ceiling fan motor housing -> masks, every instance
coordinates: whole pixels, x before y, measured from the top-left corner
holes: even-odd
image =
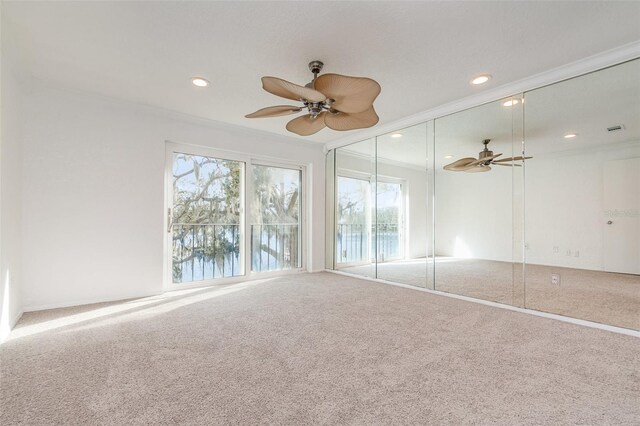
[[[488,143],[492,140],[490,139],[486,139],[484,140],[483,141],[484,147],[483,151],[479,152],[479,156],[478,159],[481,159],[493,156],[493,151],[489,150],[488,147]],[[484,164],[488,164],[488,162],[486,163],[482,163]]]

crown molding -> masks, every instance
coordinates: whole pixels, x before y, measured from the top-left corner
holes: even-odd
[[[424,111],[412,115],[380,126],[370,128],[349,136],[326,143],[324,147],[325,153],[330,150],[421,123],[504,98],[539,88],[625,62],[635,59],[640,58],[640,40],[638,40],[562,66],[510,83]]]

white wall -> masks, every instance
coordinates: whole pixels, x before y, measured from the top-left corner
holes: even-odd
[[[165,220],[164,201],[165,141],[206,146],[295,161],[308,166],[308,177],[315,190],[307,202],[312,214],[311,263],[307,269],[318,270],[324,268],[324,155],[320,144],[262,134],[245,129],[191,120],[150,108],[42,86],[35,89],[25,100],[25,109],[23,191],[23,270],[25,310],[117,299],[157,293],[163,290],[163,245]]]
[[[20,271],[20,240],[22,159],[21,146],[21,89],[10,54],[7,50],[8,36],[3,29],[2,34],[2,56],[0,86],[1,90],[0,103],[1,107],[0,122],[0,343],[5,340],[14,324],[22,313],[21,288],[22,277]]]

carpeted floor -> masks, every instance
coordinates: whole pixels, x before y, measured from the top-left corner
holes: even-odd
[[[441,291],[577,318],[631,329],[640,330],[640,276],[587,270],[536,265],[526,265],[526,289],[522,283],[522,265],[518,264],[478,259],[436,258],[435,271],[435,289]],[[422,287],[427,286],[427,259],[406,260],[377,264],[377,278]],[[369,265],[341,269],[341,271],[371,277],[374,269]],[[560,285],[555,286],[550,283],[552,273],[559,274],[561,279]],[[431,269],[427,288],[432,288],[434,279]]]
[[[592,424],[637,425],[640,414],[640,339],[427,293],[328,273],[284,277],[225,287],[193,290],[136,300],[25,314],[8,341],[0,347],[0,425],[81,424],[115,425],[168,424],[214,425],[219,424],[338,424],[342,425],[411,424],[491,425]]]

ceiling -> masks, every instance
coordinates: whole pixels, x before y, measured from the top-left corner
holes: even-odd
[[[311,79],[306,63],[316,58],[325,62],[324,72],[371,77],[380,83],[383,91],[374,105],[383,124],[640,39],[640,2],[218,2],[142,2],[3,2],[3,41],[8,33],[26,73],[45,82],[218,121],[295,137],[283,128],[290,117],[248,120],[243,116],[262,107],[288,103],[261,90],[260,77],[271,74],[302,85]],[[321,143],[338,139],[352,132],[337,132],[326,129],[305,139]],[[481,87],[472,87],[468,81],[477,74],[487,72],[495,78]],[[203,76],[213,83],[204,90],[190,84],[191,76]]]

